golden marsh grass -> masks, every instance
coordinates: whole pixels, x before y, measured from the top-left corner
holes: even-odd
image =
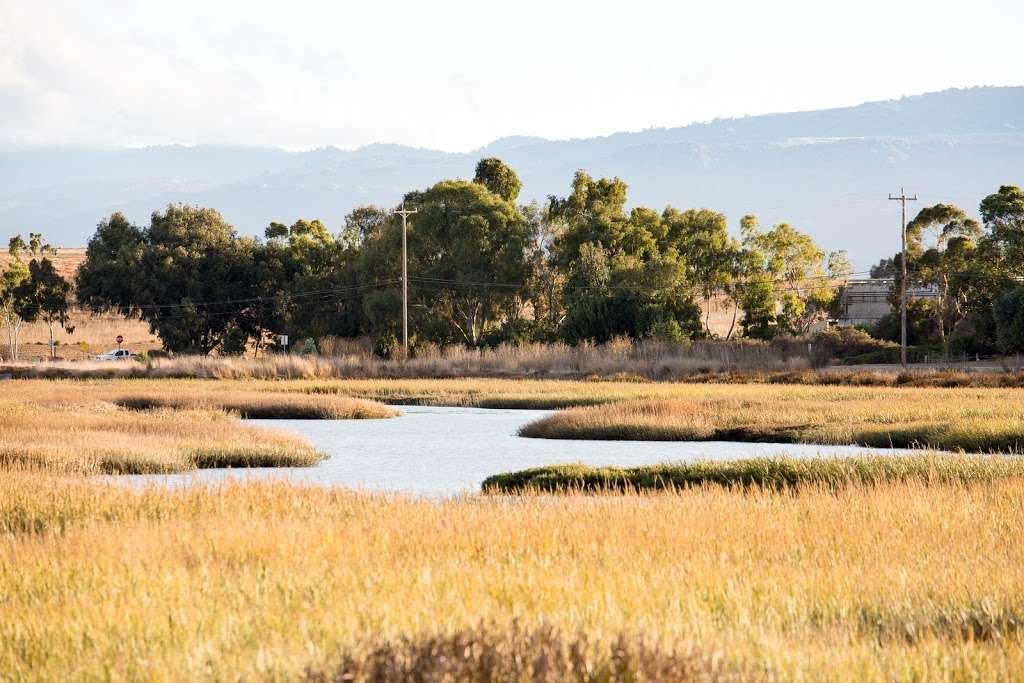
[[[873,447],[920,447],[977,452],[1020,452],[1024,447],[1024,396],[1019,389],[936,389],[746,385],[676,385],[674,395],[642,398],[565,410],[531,423],[520,430],[522,436],[559,439],[735,441],[832,444],[856,444]]]
[[[317,463],[323,456],[304,440],[296,435],[244,425],[234,416],[215,410],[161,410],[149,412],[135,412],[97,404],[65,408],[0,402],[0,468],[24,466],[64,472],[133,474],[178,472],[203,467],[307,466]]]
[[[625,491],[674,490],[710,485],[741,488],[765,488],[775,490],[791,488],[822,487],[834,490],[851,486],[866,486],[906,482],[915,482],[926,485],[955,483],[981,485],[1000,479],[1017,478],[1024,479],[1024,457],[1016,456],[920,453],[911,455],[816,458],[777,457],[722,461],[702,461],[626,467],[601,467],[578,464],[553,465],[494,475],[483,481],[482,488],[487,493],[574,492],[612,493]]]
[[[505,671],[508,680],[561,680],[565,671],[624,671],[651,679],[729,676],[799,680],[1013,680],[1024,676],[1024,543],[1024,482],[1010,479],[979,486],[902,484],[781,492],[696,488],[675,495],[467,497],[439,501],[375,495],[273,482],[142,490],[37,473],[5,472],[0,476],[0,670],[14,680],[137,680],[336,679],[353,672],[358,680],[397,680],[419,661],[423,671],[447,672],[448,680],[490,680],[480,672]]]
[[[397,412],[379,404],[356,398],[265,391],[231,383],[194,382],[190,384],[142,382],[13,380],[0,382],[0,466],[29,466],[67,472],[98,473],[158,473],[184,471],[201,467],[305,466],[317,463],[323,456],[299,436],[242,424],[238,417],[278,417],[323,419],[391,417]]]

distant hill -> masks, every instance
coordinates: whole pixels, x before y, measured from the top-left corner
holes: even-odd
[[[940,201],[956,203],[973,212],[981,198],[1006,183],[1024,184],[1024,87],[978,87],[819,111],[764,115],[584,139],[554,141],[530,137],[506,137],[471,153],[449,153],[379,143],[351,151],[329,148],[298,152],[269,148],[167,146],[133,149],[50,148],[0,152],[0,235],[41,230],[53,244],[83,245],[99,220],[117,209],[125,212],[134,220],[146,223],[150,212],[176,200],[217,207],[241,232],[257,234],[270,222],[318,217],[338,229],[346,212],[363,203],[394,205],[404,192],[450,177],[471,177],[478,158],[498,155],[516,169],[523,181],[522,201],[567,193],[573,172],[581,168],[594,175],[617,175],[629,184],[631,204],[711,207],[726,213],[734,227],[744,213],[756,213],[765,224],[786,221],[810,232],[828,249],[848,248],[860,271],[898,247],[898,206],[885,198],[903,185],[922,199],[913,208]]]

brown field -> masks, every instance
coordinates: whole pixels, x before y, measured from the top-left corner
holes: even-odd
[[[58,326],[54,326],[54,339],[57,344],[56,351],[58,358],[69,360],[89,359],[96,355],[117,347],[116,338],[119,334],[126,339],[123,347],[137,353],[161,348],[159,338],[150,332],[147,323],[137,320],[128,320],[118,315],[98,314],[76,308],[70,314],[70,322],[75,328],[70,334]],[[32,361],[49,358],[49,328],[44,322],[24,324],[21,329],[19,354],[22,360]],[[85,247],[59,248],[56,256],[51,257],[60,273],[71,281],[85,257]],[[0,357],[8,357],[7,338],[4,332],[0,337]],[[4,269],[11,258],[4,249],[0,254],[0,270]]]
[[[58,272],[67,279],[72,280],[85,258],[86,247],[58,247],[56,256],[47,256],[54,264]],[[0,270],[4,269],[11,260],[5,241],[0,250]],[[27,241],[29,232],[22,232],[22,237]],[[8,239],[15,235],[8,235]]]

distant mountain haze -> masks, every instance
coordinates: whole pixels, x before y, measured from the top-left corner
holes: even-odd
[[[361,204],[395,205],[406,191],[424,188],[444,178],[471,178],[478,159],[497,155],[515,169],[523,182],[522,203],[568,193],[573,173],[580,168],[594,176],[618,176],[629,184],[629,205],[705,207],[724,212],[735,229],[742,214],[755,213],[764,225],[787,222],[810,233],[826,250],[847,249],[860,272],[899,247],[899,205],[885,198],[902,187],[921,198],[907,209],[911,217],[922,206],[939,202],[955,203],[975,214],[979,200],[1003,184],[1024,184],[1024,87],[983,87],[941,92],[838,109],[757,116],[560,142],[530,137],[505,137],[471,153],[451,153],[378,143],[350,151],[332,148],[295,152],[272,148],[175,146],[122,149],[44,148],[0,151],[0,235],[41,231],[52,244],[83,246],[101,219],[115,211],[123,211],[134,221],[147,224],[149,214],[171,202],[188,202],[216,208],[242,233],[261,234],[268,222],[318,218],[339,231],[346,213]]]

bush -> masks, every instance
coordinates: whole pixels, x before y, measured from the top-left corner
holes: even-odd
[[[678,322],[674,319],[661,319],[654,322],[645,334],[645,338],[675,344],[679,344],[685,342],[688,338],[684,333]]]
[[[867,354],[882,353],[887,357],[895,351],[898,360],[898,345],[890,341],[877,339],[862,330],[851,327],[835,327],[816,334],[812,338],[812,363],[817,367],[829,364],[832,360],[842,360]]]
[[[240,356],[244,354],[249,340],[248,335],[237,327],[232,327],[225,335],[221,343],[220,354],[224,356]]]
[[[488,330],[482,337],[481,342],[484,347],[493,348],[503,345],[520,346],[533,343],[548,343],[557,340],[557,334],[551,327],[543,322],[519,318],[505,322],[501,327]]]
[[[592,341],[601,345],[615,337],[626,335],[635,340],[649,337],[652,331],[668,332],[678,340],[699,339],[704,336],[700,307],[690,299],[675,301],[657,301],[631,293],[619,291],[608,295],[587,295],[577,300],[567,311],[559,331],[561,340],[574,345],[582,341]]]
[[[374,346],[374,354],[381,359],[388,360],[397,356],[399,346],[399,342],[396,336],[390,332],[386,332],[377,339]]]

